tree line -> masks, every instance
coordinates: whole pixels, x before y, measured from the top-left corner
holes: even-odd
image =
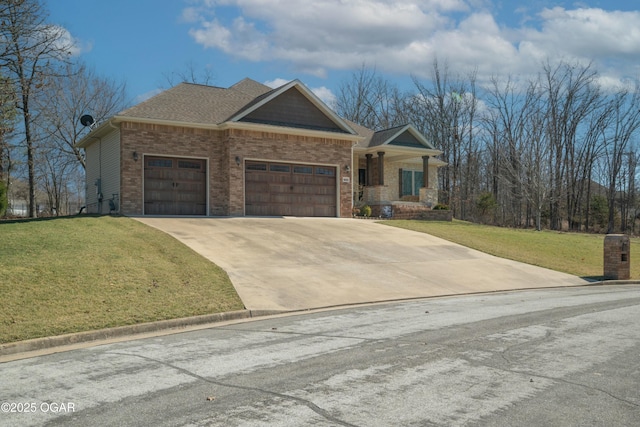
[[[635,232],[638,213],[636,178],[638,131],[640,124],[640,85],[637,79],[620,84],[614,89],[602,86],[600,74],[592,64],[544,62],[533,77],[495,76],[487,82],[479,83],[475,72],[464,74],[455,73],[436,59],[427,82],[412,76],[412,88],[404,92],[372,68],[364,66],[341,83],[334,106],[339,115],[364,126],[378,130],[411,122],[443,152],[442,159],[448,165],[439,169],[440,201],[450,206],[455,218],[504,226],[576,231]]]
[[[78,121],[83,114],[90,113],[97,122],[121,110],[125,104],[125,84],[101,77],[74,56],[75,47],[65,29],[48,22],[48,12],[39,0],[2,0],[0,4],[0,217],[6,212],[12,199],[25,199],[28,216],[69,214],[71,209],[76,209],[84,194],[84,153],[74,145],[89,131]]]

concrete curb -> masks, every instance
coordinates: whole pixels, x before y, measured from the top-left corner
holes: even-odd
[[[632,279],[628,280],[624,280],[613,279],[609,280],[604,280],[592,282],[587,284],[586,286],[603,285],[636,285],[640,284],[640,280]]]
[[[135,339],[137,335],[150,334],[157,332],[174,333],[179,333],[186,328],[230,321],[285,314],[291,314],[336,309],[373,304],[380,304],[423,299],[476,294],[476,292],[468,292],[463,294],[454,294],[425,297],[405,298],[378,301],[354,303],[307,309],[285,310],[243,310],[159,321],[69,334],[32,339],[4,344],[0,344],[0,358],[25,353],[41,351],[58,347],[70,346],[97,341],[128,337]],[[584,284],[583,286],[622,285],[640,285],[640,280],[603,280]],[[540,289],[540,288],[521,289],[477,292],[483,293],[504,292]]]
[[[170,330],[187,328],[194,326],[273,315],[286,313],[289,311],[265,310],[242,310],[229,312],[151,322],[103,329],[27,340],[3,344],[0,344],[0,356],[6,356],[49,349],[56,347],[60,347],[111,339]],[[182,331],[176,330],[176,334]]]

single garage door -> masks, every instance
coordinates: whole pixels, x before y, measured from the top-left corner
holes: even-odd
[[[206,161],[201,159],[171,158],[144,156],[144,214],[149,215],[206,215]]]
[[[245,166],[245,214],[263,216],[302,216],[335,217],[337,212],[336,181],[336,168],[325,166],[271,162],[246,161]]]

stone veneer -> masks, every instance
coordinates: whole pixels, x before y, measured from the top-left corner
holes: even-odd
[[[374,155],[373,162],[373,169],[371,173],[373,183],[368,187],[363,187],[363,203],[371,205],[380,204],[387,204],[393,201],[397,201],[401,200],[400,193],[399,170],[422,171],[422,163],[400,162],[391,162],[385,161],[384,182],[383,186],[378,185],[378,172],[377,159]],[[418,197],[420,202],[428,206],[435,206],[438,202],[438,193],[437,189],[438,177],[438,170],[436,166],[429,166],[429,188],[420,188],[420,194]],[[366,159],[359,159],[358,164],[360,169],[366,169]],[[357,174],[354,173],[354,179],[357,179]]]
[[[207,158],[209,169],[209,215],[220,216],[244,216],[244,160],[267,160],[297,163],[323,164],[336,167],[340,195],[339,217],[350,217],[352,210],[352,182],[343,182],[342,176],[346,176],[345,167],[351,164],[351,152],[352,142],[336,139],[232,129],[222,131],[205,129],[124,122],[121,126],[121,213],[128,215],[141,215],[143,211],[143,155],[175,157]],[[133,159],[133,152],[138,152],[139,161]],[[240,166],[236,162],[236,156],[242,160]]]

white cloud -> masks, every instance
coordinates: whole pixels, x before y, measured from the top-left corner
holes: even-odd
[[[200,16],[201,12],[198,8],[192,7],[188,7],[184,9],[183,8],[182,14],[180,18],[180,22],[189,23],[195,23],[199,21],[200,21]]]
[[[202,27],[199,29],[192,29],[189,34],[200,44],[208,48],[217,48],[230,55],[254,61],[259,61],[265,59],[264,54],[268,52],[268,47],[263,39],[263,35],[256,30],[253,23],[248,22],[242,17],[237,17],[229,27],[225,27],[216,20],[202,22]]]
[[[312,92],[326,104],[330,107],[334,108],[337,99],[335,95],[331,90],[323,86],[320,87],[310,88]]]
[[[515,7],[527,16],[519,23],[498,22],[491,0],[314,0],[301,7],[299,0],[200,0],[197,7],[185,9],[184,16],[194,23],[190,33],[196,42],[207,48],[218,49],[233,57],[254,61],[281,61],[291,64],[296,72],[323,77],[331,70],[357,69],[363,64],[371,65],[382,71],[430,77],[434,57],[447,62],[450,69],[459,72],[478,71],[478,78],[482,80],[496,74],[523,74],[538,70],[542,61],[561,59],[595,63],[603,74],[626,76],[638,71],[635,65],[640,57],[640,12],[607,11],[602,9],[584,7],[573,9],[556,8],[536,10],[528,3],[524,9]]]
[[[264,82],[265,85],[274,89],[282,86],[290,82],[291,80],[284,79],[280,78],[276,78],[276,79]]]
[[[568,54],[585,57],[594,56],[598,57],[614,55],[640,55],[640,12],[629,12],[605,11],[601,9],[586,9],[566,10],[559,7],[552,9],[545,9],[539,14],[544,23],[542,31],[531,31],[526,33],[526,37],[533,42],[539,44],[547,50],[564,52]]]
[[[65,52],[65,55],[76,56],[91,51],[92,47],[91,43],[84,42],[72,36],[70,32],[65,28],[60,26],[52,25],[43,28],[40,33],[42,40],[48,39],[50,40],[55,39],[56,43],[55,48]]]

